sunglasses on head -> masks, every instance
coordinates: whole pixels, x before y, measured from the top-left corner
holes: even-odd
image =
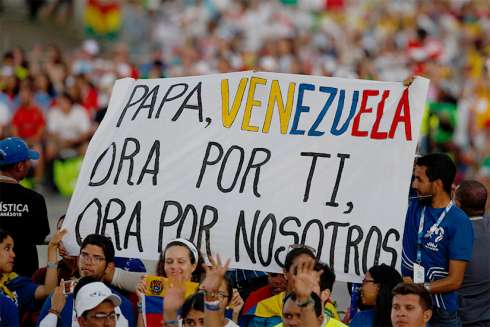
[[[294,249],[306,249],[310,250],[313,254],[316,254],[316,249],[308,245],[302,244],[292,244],[288,246],[288,252],[289,252]]]

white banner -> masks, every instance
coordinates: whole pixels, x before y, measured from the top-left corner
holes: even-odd
[[[340,281],[359,281],[367,269],[379,262],[399,267],[404,221],[412,167],[429,81],[418,77],[408,89],[399,83],[255,72],[236,73],[191,77],[144,80],[122,79],[115,84],[107,114],[90,143],[64,223],[69,232],[64,241],[71,253],[78,253],[82,239],[91,232],[111,236],[119,256],[155,259],[168,242],[177,237],[184,237],[196,243],[204,255],[217,253],[233,261],[233,267],[269,271],[280,271],[291,244],[304,243],[314,248],[320,260],[332,265]]]

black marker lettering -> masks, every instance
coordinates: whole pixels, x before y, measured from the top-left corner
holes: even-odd
[[[318,157],[325,158],[330,158],[330,154],[326,153],[305,152],[301,152],[300,155],[303,156],[311,156],[312,160],[309,173],[307,178],[303,200],[303,202],[307,202],[309,198],[310,189],[311,187],[311,183],[314,173],[316,166],[317,159]]]
[[[135,185],[131,180],[132,175],[134,166],[134,158],[140,149],[140,144],[138,140],[134,138],[126,138],[124,142],[123,148],[120,156],[119,163],[116,175],[114,181],[114,185],[117,185],[118,179],[123,166],[124,160],[129,160],[129,167],[127,181],[127,185]],[[130,142],[134,144],[134,148],[132,152],[128,154],[127,151],[128,145]]]
[[[132,236],[136,238],[138,249],[141,254],[143,251],[142,243],[141,238],[141,201],[137,201],[137,202],[130,217],[126,230],[124,242],[124,249],[127,249],[129,245],[129,237]],[[135,222],[136,227],[136,231],[132,231],[131,228],[132,227]]]

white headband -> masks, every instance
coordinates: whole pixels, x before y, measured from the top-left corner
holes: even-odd
[[[193,256],[195,260],[195,263],[198,263],[199,259],[198,251],[195,245],[191,242],[183,238],[178,238],[171,241],[172,242],[176,242],[181,243],[187,247],[189,249]]]

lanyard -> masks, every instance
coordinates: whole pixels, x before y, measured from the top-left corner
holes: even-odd
[[[423,230],[425,218],[425,212],[426,208],[425,205],[422,211],[420,220],[419,225],[417,241],[417,262],[420,266],[421,262],[421,250],[422,244]],[[439,217],[437,221],[427,232],[426,237],[428,236],[439,227],[446,215],[452,207],[454,202],[450,201],[448,205],[444,210]]]

